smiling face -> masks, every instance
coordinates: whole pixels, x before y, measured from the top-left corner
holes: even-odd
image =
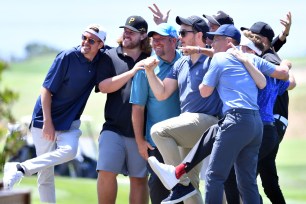
[[[91,61],[95,56],[99,50],[99,49],[103,47],[103,42],[96,36],[95,35],[88,32],[84,32],[82,36],[81,51],[81,52],[85,57]]]
[[[163,36],[156,33],[154,33],[152,37],[152,46],[157,56],[158,56],[167,61],[168,58],[169,60],[169,55],[173,56],[173,53],[175,53],[176,39],[168,36]]]
[[[229,47],[230,49],[230,45],[229,42],[231,42],[230,38],[225,36],[215,35],[213,39],[212,46],[214,50],[215,53],[221,52],[225,52]]]
[[[123,37],[122,45],[124,48],[133,49],[140,46],[141,42],[145,37],[145,34],[141,34],[143,33],[133,31],[127,28],[124,28]]]
[[[196,46],[196,42],[195,33],[192,28],[193,27],[188,25],[182,24],[180,25],[179,38],[181,42],[181,44],[183,47],[188,46]]]

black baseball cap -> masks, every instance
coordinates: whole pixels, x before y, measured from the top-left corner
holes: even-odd
[[[246,30],[248,30],[252,32],[252,33],[259,34],[265,37],[267,37],[270,42],[272,42],[273,39],[275,35],[273,30],[267,23],[263,22],[258,22],[254,23],[251,27],[252,28],[249,28],[241,27],[241,31]]]
[[[207,32],[209,31],[209,27],[204,19],[198,16],[192,15],[194,16],[192,16],[185,18],[178,16],[176,18],[176,23],[180,25],[183,24],[185,24],[193,27],[194,30],[198,32],[202,32],[205,37]]]
[[[145,32],[145,34],[148,30],[148,25],[146,21],[140,16],[132,16],[128,17],[124,26],[120,26],[119,28],[127,28],[133,31],[138,32]]]
[[[220,26],[226,24],[234,24],[233,18],[229,16],[229,15],[222,11],[218,11],[216,15],[211,15],[211,16],[203,14],[203,18],[204,16],[210,23],[215,24]]]

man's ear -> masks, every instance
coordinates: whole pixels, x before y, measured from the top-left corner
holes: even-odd
[[[141,36],[141,40],[143,40],[147,37],[147,33],[142,33]]]
[[[202,42],[203,33],[201,32],[197,32],[196,34],[197,38],[201,40]]]

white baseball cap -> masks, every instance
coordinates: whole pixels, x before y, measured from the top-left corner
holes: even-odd
[[[261,55],[262,53],[262,51],[256,47],[254,43],[248,38],[242,34],[241,36],[241,40],[240,45],[246,46],[252,50],[256,52],[257,55]]]
[[[105,43],[107,33],[104,30],[100,25],[96,24],[91,24],[85,29],[85,33],[86,32],[90,33],[96,36],[104,43]]]

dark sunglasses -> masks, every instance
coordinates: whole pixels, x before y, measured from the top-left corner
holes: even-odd
[[[181,30],[180,32],[179,30],[179,34],[181,37],[185,37],[187,34],[187,33],[191,32],[194,33],[194,31]]]
[[[86,36],[82,34],[82,40],[85,41],[87,40],[89,43],[90,44],[92,45],[95,44],[96,41],[94,39],[90,38],[89,38]]]

